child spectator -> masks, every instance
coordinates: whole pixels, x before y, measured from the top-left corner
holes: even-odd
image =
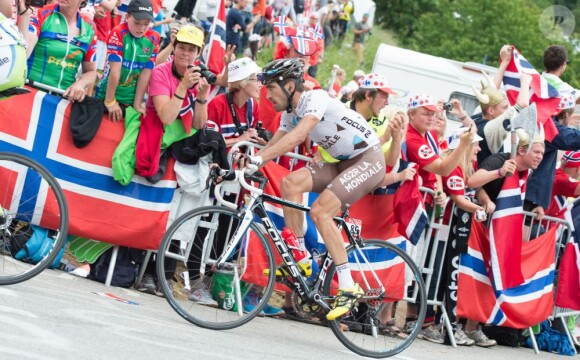
[[[158,51],[159,43],[159,34],[148,28],[153,18],[152,5],[150,0],[134,0],[128,5],[126,22],[116,27],[112,30],[107,42],[108,52],[107,66],[102,80],[97,87],[97,98],[104,100],[111,121],[120,121],[123,117],[122,107],[132,106],[138,111],[144,113],[143,101]]]

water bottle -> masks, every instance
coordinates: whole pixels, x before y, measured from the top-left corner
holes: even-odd
[[[300,262],[307,257],[307,251],[302,249],[294,233],[291,228],[284,227],[281,235],[284,240],[288,246],[291,250],[294,258],[296,262]]]

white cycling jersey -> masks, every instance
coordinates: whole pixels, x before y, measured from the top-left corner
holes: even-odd
[[[372,146],[380,143],[379,138],[364,118],[356,112],[346,107],[338,100],[331,97],[322,89],[303,92],[293,113],[283,112],[279,129],[289,133],[305,115],[314,115],[319,121],[310,132],[310,138],[337,160],[345,160],[357,156]]]

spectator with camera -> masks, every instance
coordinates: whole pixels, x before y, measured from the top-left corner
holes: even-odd
[[[89,88],[94,84],[96,77],[96,40],[95,31],[90,20],[85,15],[80,13],[81,0],[70,0],[65,2],[45,6],[33,15],[30,24],[30,30],[27,35],[28,79],[42,83],[65,91],[63,95],[73,101],[83,101]],[[77,78],[80,68],[82,68],[82,74]]]
[[[174,123],[180,115],[180,110],[185,106],[193,107],[193,119],[192,124],[183,124],[188,127],[192,126],[197,129],[203,128],[207,120],[207,105],[209,93],[209,84],[207,78],[214,74],[193,65],[201,54],[201,50],[204,44],[204,36],[203,31],[193,26],[188,25],[180,29],[176,36],[174,43],[174,59],[154,68],[149,85],[149,97],[147,101],[147,114],[150,111],[155,112],[162,124],[168,126]]]
[[[152,4],[150,0],[132,0],[128,7],[127,14],[125,22],[112,29],[107,41],[107,61],[106,68],[103,78],[97,87],[96,97],[103,100],[109,115],[109,119],[115,122],[123,120],[125,107],[131,106],[139,112],[144,113],[143,101],[155,62],[159,46],[159,34],[148,28],[153,19]]]
[[[262,69],[252,60],[248,58],[241,58],[230,63],[228,73],[228,93],[218,95],[211,100],[208,107],[208,127],[214,129],[223,135],[228,149],[240,141],[249,141],[264,145],[270,140],[272,134],[261,127],[257,99],[259,95],[260,87],[256,76]]]

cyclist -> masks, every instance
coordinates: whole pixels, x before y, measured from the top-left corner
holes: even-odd
[[[338,275],[339,289],[333,308],[327,315],[327,320],[333,320],[345,315],[363,294],[363,290],[354,281],[351,274],[342,237],[332,219],[338,212],[378,187],[383,179],[385,171],[385,160],[381,150],[379,138],[364,118],[353,110],[345,108],[339,100],[331,98],[324,90],[303,91],[303,59],[278,59],[267,64],[258,78],[267,89],[267,97],[277,111],[285,111],[282,116],[280,127],[269,143],[254,156],[236,155],[240,166],[245,166],[249,163],[260,166],[282,155],[304,141],[308,136],[332,156],[340,161],[336,163],[315,163],[291,173],[281,180],[281,196],[289,201],[299,202],[302,194],[306,192],[317,192],[321,195],[312,205],[310,214],[336,266]],[[294,209],[284,208],[284,216],[287,226],[294,230],[296,235],[303,238],[302,213]],[[302,265],[303,272],[307,275],[311,270]]]

